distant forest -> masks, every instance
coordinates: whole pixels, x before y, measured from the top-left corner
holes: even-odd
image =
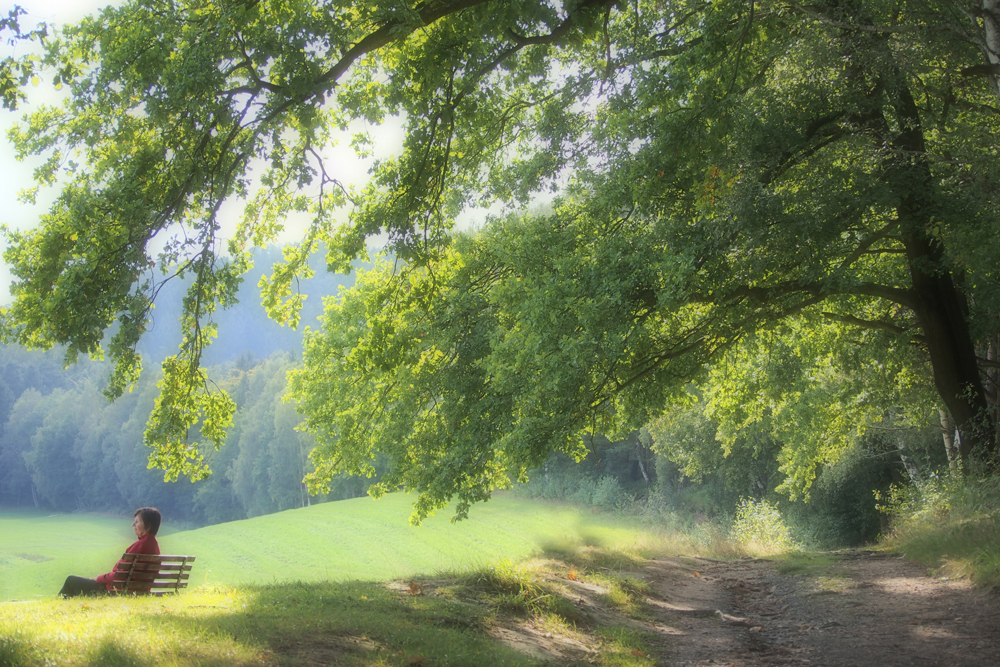
[[[212,379],[230,392],[240,407],[225,446],[211,456],[210,465],[215,474],[201,482],[164,483],[162,471],[147,469],[148,450],[143,444],[143,432],[157,392],[160,362],[175,351],[181,334],[178,321],[185,284],[174,280],[161,292],[148,335],[141,341],[145,372],[134,390],[112,404],[102,394],[111,367],[103,361],[85,360],[64,370],[61,351],[37,352],[14,346],[0,347],[0,506],[34,506],[59,511],[91,510],[124,512],[143,505],[155,505],[173,518],[201,524],[233,520],[363,494],[371,480],[340,479],[328,497],[309,497],[301,480],[307,469],[312,438],[294,430],[300,420],[293,405],[282,402],[286,370],[300,359],[303,328],[315,325],[323,307],[321,295],[336,295],[340,287],[352,285],[355,277],[327,273],[320,253],[314,256],[316,277],[302,283],[302,291],[308,294],[299,331],[284,328],[269,319],[261,306],[257,282],[281,256],[280,247],[261,251],[240,290],[240,304],[216,315],[220,333],[217,343],[205,352]]]

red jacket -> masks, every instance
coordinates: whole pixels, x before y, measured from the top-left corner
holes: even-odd
[[[132,554],[139,554],[160,555],[159,547],[154,535],[147,533],[127,548],[125,553]],[[98,576],[96,582],[105,584],[108,591],[114,590],[112,583],[114,579],[115,572],[120,569],[127,570],[129,566],[123,560],[119,560],[112,572]]]

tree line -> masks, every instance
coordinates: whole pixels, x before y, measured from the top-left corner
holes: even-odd
[[[64,372],[59,354],[29,352],[15,346],[0,347],[0,506],[31,507],[61,512],[104,511],[125,513],[139,506],[156,506],[173,520],[203,525],[241,519],[364,494],[371,480],[341,478],[327,495],[310,496],[302,480],[310,466],[308,456],[315,443],[310,435],[296,430],[300,420],[293,405],[283,401],[287,370],[297,361],[294,353],[279,352],[262,361],[247,352],[234,362],[210,367],[212,379],[231,392],[239,408],[224,446],[209,456],[215,474],[197,482],[165,482],[162,470],[148,468],[149,450],[143,443],[142,434],[157,393],[157,377],[152,373],[140,379],[134,391],[111,403],[101,393],[107,382],[107,363],[84,361]]]

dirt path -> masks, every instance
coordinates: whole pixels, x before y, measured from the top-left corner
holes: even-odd
[[[801,574],[778,574],[773,562],[754,560],[722,562],[693,558],[660,559],[649,563],[640,574],[654,590],[650,597],[658,663],[672,667],[727,665],[739,667],[805,664],[831,666],[971,666],[1000,665],[1000,595],[975,590],[967,582],[928,577],[923,568],[886,554],[860,550],[834,553],[824,567]]]

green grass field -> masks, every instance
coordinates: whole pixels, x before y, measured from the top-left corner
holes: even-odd
[[[430,518],[420,528],[408,525],[412,496],[393,494],[377,501],[366,498],[331,503],[188,531],[171,532],[167,516],[159,538],[162,553],[197,555],[191,581],[192,587],[207,584],[226,586],[300,581],[309,582],[363,580],[378,581],[481,567],[502,558],[518,561],[541,552],[565,552],[579,546],[620,545],[637,548],[652,538],[641,526],[616,516],[595,515],[577,508],[503,496],[473,509],[468,520],[453,524],[447,511]],[[125,547],[133,541],[130,518],[88,514],[49,515],[28,510],[0,510],[0,600],[37,599],[55,595],[67,574],[93,577],[110,570]]]
[[[474,509],[469,520],[453,524],[448,513],[433,517],[420,528],[408,525],[411,497],[399,493],[375,502],[366,498],[327,504],[194,530],[170,532],[168,516],[159,540],[163,552],[197,555],[190,588],[180,595],[157,598],[112,597],[60,599],[55,594],[67,573],[93,576],[109,570],[132,538],[129,518],[88,514],[54,515],[31,511],[0,510],[0,667],[38,667],[69,664],[91,667],[234,667],[292,667],[333,663],[361,667],[408,667],[433,664],[439,667],[538,667],[545,662],[513,650],[498,639],[496,629],[512,617],[530,619],[554,631],[584,638],[576,626],[582,612],[546,581],[572,568],[610,590],[608,603],[626,624],[630,614],[642,614],[629,592],[635,582],[618,585],[612,572],[627,550],[663,549],[663,538],[627,519],[559,505],[502,496]],[[642,637],[624,626],[595,624],[586,640],[593,649],[588,661],[608,667],[652,667]],[[387,586],[385,580],[435,577],[428,595],[407,593],[407,584]],[[511,564],[544,552],[583,560],[567,562],[545,559],[530,567]],[[588,565],[596,555],[611,565],[589,575]]]

